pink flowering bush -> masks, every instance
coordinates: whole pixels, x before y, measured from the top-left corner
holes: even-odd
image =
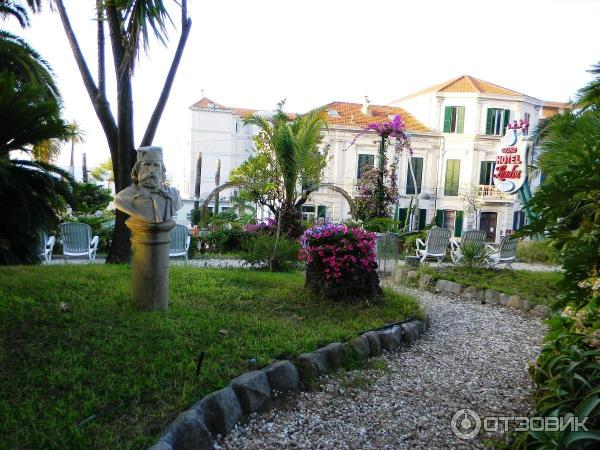
[[[301,246],[300,259],[307,264],[306,284],[312,291],[322,297],[326,297],[335,300],[349,300],[359,298],[376,298],[382,293],[379,284],[379,279],[376,272],[377,266],[375,249],[376,241],[375,235],[360,228],[349,228],[345,225],[329,224],[313,227],[305,231],[300,240]]]

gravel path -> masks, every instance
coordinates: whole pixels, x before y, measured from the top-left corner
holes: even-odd
[[[485,440],[493,435],[482,433],[470,440],[461,440],[453,435],[450,424],[453,413],[464,408],[472,409],[481,416],[513,416],[526,415],[530,406],[528,397],[533,387],[526,373],[527,364],[536,358],[545,329],[541,322],[506,308],[474,303],[435,294],[401,288],[419,297],[432,318],[432,329],[410,348],[371,361],[371,369],[343,372],[324,378],[315,391],[299,393],[274,409],[253,416],[219,443],[224,449],[384,449],[485,448]]]

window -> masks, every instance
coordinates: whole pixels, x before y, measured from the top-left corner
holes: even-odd
[[[302,220],[314,220],[315,218],[315,206],[309,205],[302,205],[301,210]]]
[[[525,218],[525,212],[521,210],[522,211],[515,211],[513,215],[513,231],[515,231],[526,225]]]
[[[486,135],[495,135],[500,136],[504,134],[504,131],[509,122],[510,118],[510,110],[501,109],[497,108],[488,108],[487,110],[486,131]]]
[[[495,165],[494,161],[481,161],[479,185],[494,185],[493,181],[494,165]]]
[[[455,237],[459,237],[462,235],[463,219],[463,211],[445,210],[436,210],[436,226],[452,230]]]
[[[525,122],[529,123],[530,121],[530,113],[526,112],[525,111],[523,118],[524,122]]]
[[[326,209],[327,209],[325,205],[318,205],[317,210],[317,217],[320,218],[326,218]]]
[[[413,157],[411,159],[413,167],[415,180],[417,185],[417,193],[421,193],[423,161],[423,158]],[[412,176],[410,172],[410,166],[407,162],[407,169],[406,194],[415,194],[415,189]]]
[[[464,122],[465,106],[445,106],[444,126],[443,133],[464,133]]]
[[[360,179],[364,173],[374,167],[375,161],[375,155],[359,154],[358,158],[357,179]]]
[[[449,196],[457,196],[459,188],[460,164],[460,160],[454,159],[448,159],[446,165],[446,173],[444,191],[444,195]]]

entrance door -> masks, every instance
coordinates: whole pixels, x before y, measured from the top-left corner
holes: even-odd
[[[487,232],[487,242],[495,242],[496,238],[497,213],[493,212],[480,212],[480,230]]]

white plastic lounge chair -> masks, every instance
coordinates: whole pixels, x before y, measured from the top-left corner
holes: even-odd
[[[185,225],[177,224],[170,232],[170,242],[169,257],[173,257],[184,256],[185,260],[188,261],[188,251],[190,244],[191,240],[188,229]]]
[[[485,246],[495,253],[493,253],[490,256],[491,260],[496,264],[500,264],[505,263],[512,270],[512,263],[516,260],[517,246],[517,240],[511,236],[505,236],[502,240],[498,249],[496,249],[489,245]]]
[[[447,248],[451,235],[451,229],[434,227],[429,230],[426,241],[425,243],[420,239],[416,239],[416,254],[423,263],[427,257],[437,258],[440,263],[446,254]],[[424,247],[423,249],[419,248],[420,246]]]
[[[82,223],[64,223],[60,225],[63,249],[63,254],[65,258],[69,257],[86,256],[91,262],[95,262],[96,253],[99,240],[98,236],[92,236],[92,230],[89,225]]]
[[[450,252],[452,260],[455,263],[459,262],[463,256],[461,250],[461,246],[466,245],[474,245],[484,247],[485,243],[486,236],[486,232],[481,230],[469,230],[464,232],[462,237],[460,243],[454,238],[450,240],[451,249]]]
[[[51,261],[52,256],[53,248],[55,244],[55,236],[48,236],[45,232],[41,231],[39,234],[40,242],[39,241],[40,246],[39,248],[40,252],[39,254],[41,259],[47,263]]]

